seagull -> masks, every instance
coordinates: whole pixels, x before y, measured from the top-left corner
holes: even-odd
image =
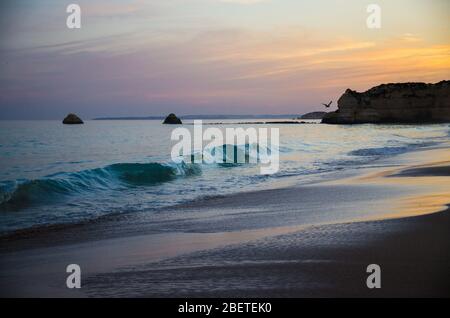
[[[328,108],[330,107],[333,102],[331,101],[327,104],[322,103],[322,105]]]

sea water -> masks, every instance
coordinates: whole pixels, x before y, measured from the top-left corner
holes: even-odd
[[[187,162],[175,163],[171,161],[171,150],[175,142],[170,139],[172,130],[177,126],[162,125],[160,121],[112,121],[86,121],[84,125],[62,125],[60,121],[0,121],[0,235],[32,227],[83,222],[107,215],[134,213],[152,213],[161,208],[206,197],[280,186],[320,181],[339,171],[376,165],[378,159],[449,141],[449,128],[448,124],[432,125],[325,125],[312,121],[307,124],[264,125],[269,128],[280,128],[280,167],[278,172],[272,175],[261,175],[258,164],[191,163]],[[220,121],[226,124],[213,126],[223,129],[227,127],[260,127],[255,124],[236,125],[229,121]],[[236,150],[245,149],[246,145],[237,145]],[[192,129],[191,123],[187,122],[185,127]]]

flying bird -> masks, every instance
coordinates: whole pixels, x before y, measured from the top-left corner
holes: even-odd
[[[330,107],[333,102],[331,101],[327,104],[322,103],[322,105],[328,108]]]

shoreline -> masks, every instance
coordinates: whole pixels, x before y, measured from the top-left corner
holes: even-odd
[[[288,297],[312,296],[322,297],[346,295],[351,295],[358,290],[363,298],[371,295],[351,283],[346,287],[339,283],[339,277],[330,272],[329,263],[343,262],[345,266],[341,269],[352,283],[359,254],[368,260],[373,253],[363,249],[378,251],[378,258],[403,277],[395,265],[414,271],[400,258],[394,262],[389,256],[403,254],[404,258],[428,256],[428,274],[444,272],[439,264],[449,264],[450,256],[444,253],[427,253],[427,246],[415,251],[408,245],[411,240],[432,242],[431,250],[437,247],[445,248],[449,238],[448,211],[442,212],[450,201],[450,184],[448,176],[448,162],[439,162],[441,169],[435,170],[436,162],[430,162],[429,158],[448,158],[449,147],[404,154],[392,159],[391,167],[378,168],[343,180],[326,181],[315,185],[293,187],[220,197],[166,209],[159,213],[168,213],[163,223],[152,224],[152,216],[127,220],[119,219],[50,233],[36,234],[33,239],[2,240],[0,274],[1,295],[10,296],[50,296],[73,297],[98,296],[200,296],[204,297],[223,296],[259,297],[281,295]],[[85,287],[76,292],[65,288],[65,263],[75,263],[75,259],[83,267]],[[195,211],[200,217],[192,220],[172,221],[170,215],[178,210]],[[263,281],[277,272],[281,279],[298,282],[286,290],[270,279],[272,285]],[[248,272],[262,273],[253,279],[267,288],[260,291],[245,285]],[[372,293],[378,295],[402,295],[406,292],[401,281],[387,291]],[[426,189],[426,184],[436,184],[437,179],[441,185],[432,191]],[[198,286],[209,286],[205,282],[212,284],[214,292],[207,292]],[[405,243],[393,248],[392,244],[407,236]],[[408,295],[423,295],[410,286]],[[446,285],[434,291],[439,295],[448,290]],[[209,276],[199,275],[198,268],[207,269]],[[129,277],[135,278],[133,286],[126,285]],[[272,255],[264,252],[267,246],[272,246]],[[156,284],[160,276],[166,278],[165,283]],[[238,272],[231,278],[229,273],[237,268]],[[434,276],[426,276],[423,280],[432,281]],[[322,287],[333,281],[334,287]],[[366,272],[361,269],[358,281]],[[211,210],[222,215],[213,217]],[[428,289],[424,296],[434,293]],[[187,293],[177,292],[179,287]],[[344,242],[336,247],[334,242]],[[157,230],[163,224],[165,230]],[[344,253],[348,259],[340,259]],[[214,283],[214,276],[220,283]],[[353,243],[358,240],[357,248]]]

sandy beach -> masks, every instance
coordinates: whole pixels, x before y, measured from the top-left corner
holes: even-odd
[[[394,156],[372,168],[362,169],[336,179],[307,185],[294,186],[208,198],[160,210],[160,218],[148,214],[111,217],[84,224],[46,228],[33,231],[24,231],[0,238],[0,283],[2,296],[13,297],[105,297],[368,297],[429,297],[450,295],[450,284],[447,278],[450,265],[450,211],[447,206],[450,201],[450,147],[440,147]],[[79,264],[82,269],[82,289],[70,290],[65,287],[66,266],[73,263]],[[374,290],[366,288],[366,267],[370,264],[379,264],[382,271],[382,288]],[[186,219],[172,218],[181,212],[191,211]]]

